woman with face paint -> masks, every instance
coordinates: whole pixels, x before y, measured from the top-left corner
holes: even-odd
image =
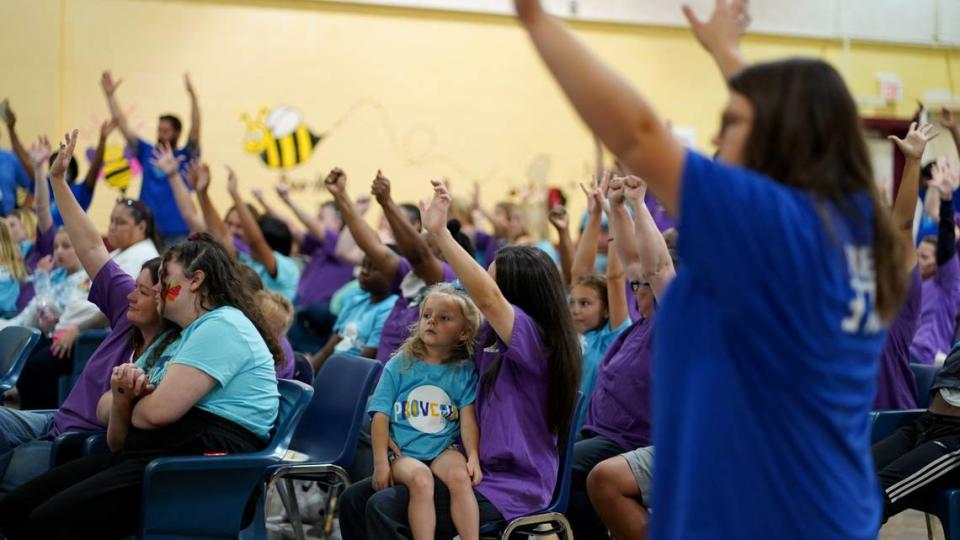
[[[160,272],[160,284],[155,287],[163,317],[182,329],[178,338],[157,355],[146,353],[132,366],[123,365],[110,376],[114,400],[130,399],[127,430],[109,428],[111,446],[120,451],[110,454],[89,456],[58,467],[18,488],[0,503],[0,525],[8,538],[120,538],[135,534],[139,521],[143,471],[153,458],[174,455],[195,455],[213,452],[240,453],[264,448],[280,407],[274,368],[284,357],[242,283],[237,264],[211,236],[203,234],[173,247],[164,256]],[[76,131],[60,154],[68,157],[76,138]],[[109,423],[126,420],[112,414]]]
[[[0,407],[0,453],[13,452],[5,457],[0,456],[0,464],[7,464],[5,469],[0,469],[1,484],[8,490],[31,479],[47,470],[48,456],[54,438],[65,432],[101,431],[106,430],[112,407],[121,405],[121,401],[111,402],[110,377],[114,367],[132,362],[160,337],[169,325],[159,316],[153,287],[158,283],[160,258],[146,262],[135,281],[110,258],[97,229],[73,195],[69,182],[65,177],[63,163],[55,160],[50,174],[52,185],[65,225],[64,237],[72,241],[74,251],[87,275],[94,276],[88,298],[108,319],[113,330],[92,354],[72,390],[62,405],[56,411],[26,411]]]
[[[629,169],[644,179],[665,208],[679,217],[679,256],[684,264],[658,309],[654,351],[653,438],[657,446],[650,534],[655,538],[875,538],[881,511],[869,449],[871,408],[876,382],[876,364],[885,336],[884,326],[894,316],[906,292],[902,248],[889,212],[878,196],[855,102],[835,69],[819,59],[794,59],[746,66],[738,44],[749,18],[744,1],[717,0],[712,19],[703,23],[685,8],[695,35],[719,65],[731,92],[716,142],[719,160],[711,160],[681,146],[647,100],[585,49],[562,24],[544,11],[539,0],[515,0],[519,19],[545,63],[586,124]]]

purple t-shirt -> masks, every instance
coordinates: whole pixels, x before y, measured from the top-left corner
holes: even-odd
[[[480,230],[476,230],[474,239],[475,257],[484,267],[488,267],[494,262],[497,251],[501,248],[506,245],[506,241]]]
[[[400,296],[384,323],[377,351],[377,360],[385,365],[400,346],[410,336],[410,327],[416,322],[419,315],[419,305],[422,295],[418,293],[414,298],[404,298],[401,289],[402,280],[412,271],[412,266],[405,257],[399,257],[397,270],[390,293]],[[447,263],[443,262],[443,282],[451,282],[457,279],[452,269]]]
[[[913,361],[932,365],[938,352],[948,352],[951,348],[960,298],[960,262],[955,254],[951,259],[938,268],[935,275],[925,280],[922,285],[920,317],[910,349],[910,354]]]
[[[106,428],[97,420],[96,409],[100,398],[109,388],[109,379],[113,367],[131,360],[133,352],[129,345],[134,328],[127,317],[129,303],[125,297],[136,288],[136,281],[120,268],[113,260],[109,260],[94,278],[88,298],[107,316],[112,330],[98,348],[93,352],[74,387],[55,415],[50,435],[54,437],[66,432],[101,431]]]
[[[277,368],[277,379],[293,379],[295,372],[295,355],[292,346],[286,336],[282,336],[278,343],[284,354],[284,364]]]
[[[502,357],[499,373],[491,389],[480,387],[477,392],[476,411],[481,435],[478,449],[483,479],[475,489],[485,496],[507,520],[542,509],[549,503],[555,487],[559,462],[556,436],[550,433],[546,421],[549,361],[536,322],[518,307],[514,306],[514,325],[509,347],[498,336],[492,345],[484,346],[485,341],[479,342],[475,359],[480,380],[498,357]],[[494,330],[485,323],[480,336],[490,336]]]
[[[652,318],[637,320],[615,340],[601,362],[583,429],[612,440],[626,451],[651,445],[652,360],[651,338],[654,322]]]
[[[318,303],[329,303],[333,295],[345,284],[353,279],[353,267],[351,263],[342,261],[334,255],[339,236],[338,232],[327,229],[322,242],[310,234],[305,235],[301,249],[301,253],[310,256],[310,260],[300,278],[295,302],[297,306],[308,305]]]
[[[909,366],[910,360],[909,348],[915,332],[920,314],[922,285],[918,266],[910,273],[910,282],[908,296],[898,312],[889,329],[884,347],[881,353],[877,389],[873,410],[900,410],[916,408],[915,387],[915,377]]]
[[[36,235],[36,239],[24,258],[24,262],[30,273],[34,272],[39,261],[44,257],[48,255],[52,255],[54,250],[54,243],[57,232],[57,227],[52,226],[44,233],[37,226]],[[18,311],[23,311],[35,295],[34,286],[32,282],[26,282],[21,284],[20,292],[18,297],[16,306]]]

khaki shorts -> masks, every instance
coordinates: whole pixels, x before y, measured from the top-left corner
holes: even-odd
[[[627,462],[636,481],[645,507],[649,508],[652,501],[652,481],[654,450],[654,446],[649,446],[621,454]]]

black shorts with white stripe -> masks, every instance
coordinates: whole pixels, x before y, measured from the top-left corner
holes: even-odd
[[[901,428],[887,438],[873,445],[872,450],[884,499],[884,522],[891,516],[925,501],[937,493],[948,488],[960,488],[960,417],[947,416],[925,412],[913,422]]]

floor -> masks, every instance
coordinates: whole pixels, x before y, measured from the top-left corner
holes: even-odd
[[[881,530],[878,538],[882,540],[921,540],[927,538],[926,526],[923,513],[915,511],[907,511],[892,518],[884,526]],[[932,518],[934,535],[933,538],[937,540],[945,538],[939,522],[935,517]]]

